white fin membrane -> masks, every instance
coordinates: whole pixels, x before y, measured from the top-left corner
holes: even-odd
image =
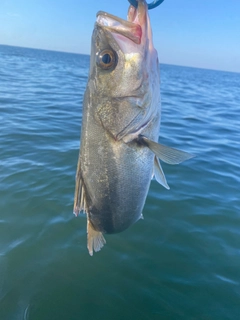
[[[88,218],[87,225],[87,231],[88,235],[87,238],[88,242],[87,247],[90,255],[92,256],[93,254],[93,250],[96,252],[100,251],[106,242],[105,238],[104,238],[102,233],[94,229],[91,223]]]
[[[179,164],[185,161],[194,157],[196,157],[195,156],[186,152],[173,148],[160,144],[149,139],[143,136],[142,137],[142,138],[145,143],[149,148],[158,158],[164,162],[172,165]]]
[[[159,159],[155,156],[154,159],[154,174],[156,181],[164,187],[169,190],[170,188],[165,177],[163,170],[160,163]]]

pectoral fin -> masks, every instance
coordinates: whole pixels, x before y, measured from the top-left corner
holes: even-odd
[[[185,161],[194,157],[195,156],[186,152],[157,143],[149,139],[144,136],[139,136],[140,142],[141,142],[147,146],[158,158],[164,162],[172,165],[179,164]]]
[[[87,230],[88,236],[87,238],[88,242],[87,247],[90,255],[92,256],[93,254],[93,250],[96,252],[101,250],[101,249],[104,245],[106,242],[101,232],[94,229],[91,223],[88,218],[87,225]]]
[[[166,188],[166,189],[170,189],[167,182],[163,171],[160,163],[159,159],[166,163],[173,165],[177,164],[182,163],[182,162],[194,157],[195,156],[186,152],[169,147],[166,146],[158,143],[149,139],[142,135],[139,135],[138,140],[138,142],[147,147],[155,154],[154,161],[154,171],[153,171],[156,181]]]
[[[170,187],[169,187],[163,171],[160,163],[158,158],[155,155],[154,160],[154,173],[156,181],[167,189],[170,189]]]

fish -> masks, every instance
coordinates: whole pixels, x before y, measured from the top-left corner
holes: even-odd
[[[161,166],[159,159],[170,164],[178,164],[193,157],[191,154],[158,143],[161,115],[160,86],[160,76],[158,55],[153,43],[153,38],[146,0],[138,0],[137,8],[131,5],[128,10],[127,20],[102,11],[97,12],[92,38],[89,75],[83,102],[83,113],[81,131],[80,149],[77,167],[73,212],[76,216],[81,212],[86,213],[87,219],[87,247],[90,255],[100,250],[106,242],[104,235],[122,232],[143,217],[142,212],[153,175],[160,184],[169,189],[168,184]]]

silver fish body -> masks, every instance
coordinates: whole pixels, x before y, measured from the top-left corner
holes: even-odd
[[[155,175],[161,184],[168,187],[158,159],[158,151],[154,150],[154,146],[158,149],[158,139],[160,124],[160,86],[159,65],[157,53],[153,46],[151,28],[145,0],[139,0],[137,9],[130,5],[127,21],[103,12],[98,12],[92,39],[92,47],[89,76],[88,82],[84,98],[81,137],[81,145],[77,169],[74,211],[76,215],[83,210],[87,215],[88,225],[88,249],[90,254],[101,249],[105,242],[102,233],[116,233],[124,230],[140,219],[155,167]]]

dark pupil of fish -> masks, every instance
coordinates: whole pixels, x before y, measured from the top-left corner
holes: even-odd
[[[102,62],[105,64],[110,64],[112,59],[111,60],[111,56],[108,54],[104,54],[102,57]]]

